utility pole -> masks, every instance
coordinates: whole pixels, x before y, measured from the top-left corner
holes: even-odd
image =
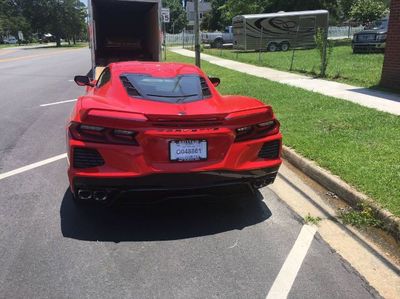
[[[194,0],[194,10],[195,18],[194,22],[195,44],[195,63],[199,68],[201,67],[200,62],[200,37],[199,10],[199,0]]]

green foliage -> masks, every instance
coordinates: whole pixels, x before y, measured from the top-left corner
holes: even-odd
[[[321,77],[325,77],[326,76],[326,72],[330,59],[331,55],[333,51],[333,44],[331,41],[327,40],[326,32],[323,28],[318,28],[318,29],[315,36],[316,48],[319,54],[321,63],[320,71],[320,75]],[[325,46],[326,44],[326,48],[325,50]]]
[[[387,7],[382,0],[357,0],[351,7],[350,15],[354,20],[359,21],[365,23],[376,20],[388,13]]]
[[[312,216],[308,213],[309,214],[305,217],[304,218],[305,223],[308,224],[316,225],[317,226],[322,219],[320,217],[316,217]]]
[[[352,6],[353,6],[354,2],[354,0],[339,0],[339,9],[341,16],[342,19],[344,20],[348,20],[351,16],[350,14]]]
[[[226,9],[229,11],[231,18],[237,15],[246,14],[251,14],[262,13],[265,11],[265,7],[267,6],[270,1],[268,0],[252,0],[248,1],[244,0],[228,0],[226,4]]]
[[[56,38],[59,45],[61,37],[68,40],[72,39],[75,43],[75,38],[84,39],[86,35],[86,6],[78,0],[0,0],[0,35],[6,35],[10,34],[16,36],[18,31],[22,31],[27,39],[31,39],[32,32],[39,33],[39,35],[46,33],[52,33]]]
[[[206,14],[203,18],[201,25],[201,30],[213,31],[218,30],[223,30],[227,26],[231,24],[231,15],[227,9],[226,4],[227,0],[211,0],[211,11]]]
[[[371,207],[370,207],[361,203],[357,209],[347,209],[339,211],[339,216],[343,221],[344,224],[349,224],[356,227],[361,228],[372,226],[373,227],[383,227],[383,222],[377,219]]]
[[[14,35],[12,36],[17,36],[18,31],[20,30],[26,33],[26,34],[30,33],[31,29],[30,25],[26,18],[22,14],[21,10],[16,1],[4,0],[0,0],[0,37],[5,36]]]
[[[166,31],[169,33],[176,33],[180,32],[184,29],[187,24],[187,20],[186,13],[182,5],[182,1],[180,0],[163,0],[162,3],[163,7],[169,8],[170,10],[170,23],[166,23]]]

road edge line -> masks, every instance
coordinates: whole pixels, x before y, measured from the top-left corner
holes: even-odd
[[[305,158],[292,149],[284,145],[282,154],[283,158],[306,175],[330,191],[334,193],[354,208],[355,208],[361,204],[369,206],[374,212],[377,218],[384,223],[384,227],[396,240],[400,242],[400,218],[394,215],[390,212],[382,207],[366,195],[358,191],[347,183],[327,170],[319,166],[314,162]]]
[[[51,163],[65,158],[67,157],[67,153],[64,153],[41,161],[24,166],[10,171],[4,173],[0,173],[0,180],[19,174],[28,171]]]

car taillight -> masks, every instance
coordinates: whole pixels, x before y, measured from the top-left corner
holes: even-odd
[[[280,123],[276,120],[269,120],[271,121],[264,122],[249,126],[241,127],[236,129],[236,135],[235,142],[237,142],[254,139],[260,138],[271,135],[277,134],[279,131]]]
[[[118,144],[135,145],[139,145],[134,137],[138,134],[134,131],[96,126],[89,125],[72,122],[69,126],[69,131],[73,139],[90,142],[105,143]]]

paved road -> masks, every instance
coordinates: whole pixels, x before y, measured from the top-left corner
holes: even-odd
[[[65,158],[43,166],[4,178],[0,178],[0,298],[245,298],[279,298],[269,293],[271,288],[278,290],[288,288],[288,298],[376,298],[378,294],[316,234],[309,248],[299,241],[304,229],[300,219],[269,188],[265,188],[256,196],[247,195],[237,202],[224,201],[217,203],[207,200],[173,201],[149,207],[115,208],[108,211],[90,211],[79,209],[72,203],[68,188]],[[0,53],[0,174],[61,154],[65,152],[65,121],[74,103],[42,107],[42,104],[73,99],[84,91],[70,81],[75,74],[85,74],[89,68],[89,54],[87,49],[73,50],[31,49]],[[296,259],[298,251],[304,250],[304,261]],[[298,272],[293,270],[298,261],[301,266]],[[293,283],[287,283],[294,272]],[[297,251],[292,249],[298,245]]]

